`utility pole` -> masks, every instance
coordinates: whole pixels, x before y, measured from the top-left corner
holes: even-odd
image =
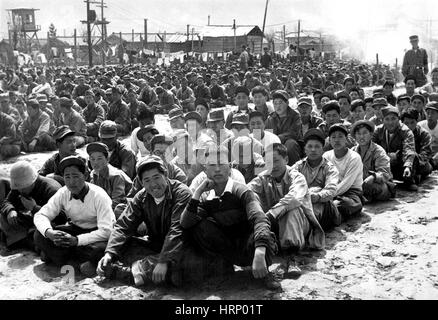
[[[194,55],[194,28],[192,28],[192,41],[191,46],[192,58]]]
[[[144,32],[145,36],[144,45],[145,49],[147,49],[148,42],[147,37],[147,23],[148,19],[144,19]]]
[[[106,22],[104,16],[104,8],[108,8],[105,5],[103,0],[101,0],[100,5],[96,5],[101,8],[101,40],[102,50],[101,54],[102,58],[102,64],[105,68],[106,64],[106,55],[105,51],[106,47]]]
[[[237,20],[233,19],[233,23],[234,37],[234,50],[236,53],[237,48],[236,35],[236,21]]]
[[[210,26],[210,15],[208,15],[208,26]]]
[[[132,29],[132,43],[133,43],[135,39],[134,40],[135,36],[134,29]]]
[[[286,27],[287,26],[283,25],[283,33],[282,31],[283,35],[283,41],[284,49],[286,49]]]
[[[261,51],[260,53],[262,57],[263,51],[263,41],[265,29],[265,25],[267,13],[268,4],[269,0],[266,0],[265,10],[264,15],[263,26],[262,30],[261,45]]]
[[[87,13],[86,17],[87,29],[87,43],[88,47],[89,63],[89,68],[91,68],[93,67],[92,56],[92,48],[91,31],[91,27],[89,19],[90,5],[90,1],[88,0],[86,0],[86,5]]]
[[[300,61],[300,37],[301,29],[300,20],[298,20],[298,27],[297,44],[297,51],[298,61]]]
[[[77,31],[78,30],[74,29],[74,53],[73,51],[74,59],[74,65],[76,68],[77,64]]]

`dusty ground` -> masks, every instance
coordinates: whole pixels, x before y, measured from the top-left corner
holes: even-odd
[[[327,235],[327,245],[325,250],[317,252],[304,252],[294,258],[304,273],[297,279],[285,278],[282,282],[283,292],[275,293],[266,290],[252,281],[248,271],[238,271],[231,279],[216,279],[199,287],[181,290],[167,287],[156,288],[149,286],[140,289],[109,281],[100,278],[86,279],[76,276],[75,281],[69,283],[68,273],[45,265],[33,252],[20,250],[10,251],[0,245],[0,299],[255,299],[438,299],[438,175],[436,171],[420,188],[417,194],[400,191],[397,200],[366,206],[362,214],[343,224]],[[20,156],[39,167],[47,155]],[[1,173],[7,173],[10,164],[2,163],[0,169]],[[273,269],[279,264],[275,263]]]

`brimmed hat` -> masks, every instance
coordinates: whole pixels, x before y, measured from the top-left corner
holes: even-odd
[[[26,104],[28,106],[26,107],[31,107],[35,109],[40,107],[40,105],[36,99],[32,99],[28,100]]]
[[[141,141],[143,142],[144,141],[144,137],[148,132],[152,132],[154,134],[159,134],[159,132],[155,125],[151,124],[146,126],[145,127],[140,129],[137,133],[137,138]]]
[[[312,128],[307,131],[304,136],[304,143],[306,144],[308,140],[315,139],[319,141],[324,145],[325,143],[325,138],[324,134],[321,130],[314,128]]]
[[[102,138],[113,138],[117,136],[117,125],[114,121],[108,120],[106,120],[102,122],[99,129],[99,137]]]
[[[170,110],[168,115],[169,117],[169,121],[171,121],[175,119],[181,117],[179,118],[184,118],[184,114],[182,109],[178,107]]]
[[[351,104],[351,111],[354,111],[357,107],[362,106],[364,109],[365,105],[365,102],[361,99],[355,99],[357,100],[353,100]]]
[[[173,144],[174,141],[173,138],[169,137],[168,135],[162,134],[157,134],[159,135],[155,135],[151,140],[151,146],[153,150],[155,148],[153,147],[157,144],[165,144],[169,145]]]
[[[338,101],[334,100],[331,100],[325,104],[322,108],[322,112],[325,114],[330,111],[332,110],[336,110],[339,114],[340,112],[340,106]]]
[[[89,144],[88,144],[86,148],[86,152],[90,155],[94,152],[100,152],[104,154],[107,158],[109,154],[109,150],[107,145],[103,143],[99,142],[94,142]]]
[[[334,132],[339,131],[344,132],[346,136],[348,135],[348,131],[344,124],[337,123],[332,125],[331,125],[329,129],[329,136]]]
[[[354,135],[357,129],[361,126],[366,126],[372,134],[374,131],[375,127],[374,123],[368,120],[359,120],[352,125],[351,129],[351,133]]]
[[[386,107],[381,109],[381,110],[383,117],[385,117],[390,114],[395,114],[398,118],[399,116],[399,112],[397,108],[393,106],[386,106]]]
[[[429,109],[433,110],[438,111],[438,102],[434,101],[427,103],[426,107],[425,105],[425,110]]]
[[[418,40],[419,39],[418,35],[412,35],[408,38],[412,41],[413,40]]]
[[[185,121],[191,120],[195,120],[199,123],[202,123],[202,117],[199,113],[195,111],[191,111],[186,114],[184,118]]]
[[[81,157],[77,156],[69,156],[64,158],[63,158],[60,163],[59,168],[62,173],[64,173],[64,171],[67,167],[74,166],[78,167],[79,171],[84,174],[86,170],[86,166],[85,162]]]
[[[207,117],[207,122],[224,121],[225,121],[224,115],[224,111],[221,109],[217,110],[214,110],[210,111]]]
[[[288,103],[289,99],[289,97],[288,93],[284,90],[277,90],[272,94],[272,98],[273,100],[278,98],[281,99],[287,103]]]
[[[159,157],[155,155],[147,155],[147,156],[141,159],[138,163],[136,167],[136,172],[138,177],[141,178],[141,174],[149,167],[158,166],[161,170],[167,174],[167,169],[162,159]]]
[[[411,100],[411,98],[407,95],[406,94],[398,96],[396,101],[397,105],[400,101],[404,100],[407,100],[410,104]]]
[[[59,141],[65,138],[66,136],[71,135],[75,135],[75,132],[71,130],[69,126],[65,125],[63,125],[56,128],[53,134],[53,139],[54,137],[55,141]]]
[[[32,185],[38,178],[38,174],[36,169],[31,163],[22,160],[15,163],[11,166],[10,173],[10,185],[12,190],[17,190],[26,188]]]
[[[308,97],[302,97],[298,99],[298,101],[297,106],[304,105],[306,105],[312,107],[312,99]]]
[[[249,123],[249,115],[245,113],[236,113],[238,114],[234,114],[232,118],[232,122],[231,125],[239,124],[248,125]]]
[[[423,95],[419,94],[414,94],[411,98],[411,102],[412,102],[416,99],[418,99],[422,101],[424,105],[426,103],[426,99]]]

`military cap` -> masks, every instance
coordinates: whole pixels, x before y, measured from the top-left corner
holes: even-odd
[[[225,121],[224,114],[224,110],[222,109],[218,109],[214,110],[211,110],[208,115],[207,118],[207,122],[224,121]]]
[[[416,84],[417,82],[416,77],[412,75],[409,75],[405,77],[404,82],[405,83],[406,83],[410,80],[413,80]]]
[[[343,132],[346,136],[348,135],[348,131],[344,124],[338,123],[337,123],[332,125],[331,125],[329,129],[329,136],[334,132],[339,131]]]
[[[414,41],[419,39],[418,35],[412,35],[409,37],[410,41]]]
[[[250,92],[248,88],[244,86],[238,86],[235,90],[235,95],[237,95],[239,93],[243,93],[247,95],[248,97],[250,94]]]
[[[315,139],[319,141],[324,145],[325,143],[325,138],[324,133],[320,130],[315,128],[311,128],[305,133],[304,138],[304,143],[306,144],[308,140]]]
[[[141,159],[138,163],[136,167],[137,176],[141,179],[141,176],[143,172],[149,168],[159,167],[161,171],[165,173],[167,176],[167,169],[162,159],[159,157],[155,155],[147,155],[147,156]]]
[[[425,105],[425,110],[429,109],[434,110],[438,112],[438,102],[434,101],[427,103],[426,107]]]
[[[423,95],[419,94],[414,94],[411,98],[411,102],[412,102],[416,99],[418,99],[422,101],[424,105],[426,103],[426,99]]]
[[[103,143],[99,142],[94,142],[89,144],[88,144],[86,148],[86,152],[90,155],[94,152],[100,152],[104,154],[107,158],[109,154],[109,150],[107,145]]]
[[[361,99],[355,99],[357,100],[353,100],[351,104],[351,111],[353,111],[358,107],[360,106],[365,107],[365,102]]]
[[[59,166],[61,172],[64,173],[64,170],[68,167],[72,166],[76,166],[79,170],[80,172],[84,174],[86,170],[86,164],[84,160],[81,157],[73,155],[74,156],[69,156],[62,159]]]
[[[165,144],[170,145],[174,142],[172,138],[167,135],[163,134],[157,134],[152,138],[150,143],[153,150],[156,144]]]
[[[249,123],[249,118],[248,114],[244,113],[237,113],[232,116],[232,121],[231,125],[237,124],[241,124],[248,125]]]
[[[378,99],[374,99],[373,102],[372,106],[373,108],[379,106],[388,106],[388,102],[387,102],[386,98],[376,98]]]
[[[298,104],[297,104],[298,106],[303,105],[307,105],[311,107],[312,106],[312,102],[311,98],[307,97],[304,96],[304,97],[299,98],[298,100]]]
[[[375,127],[374,123],[368,120],[360,120],[358,121],[357,121],[352,125],[351,130],[352,134],[354,135],[357,129],[362,126],[366,126],[371,133],[373,133],[375,128]]]
[[[63,125],[58,127],[57,127],[53,133],[53,139],[54,137],[55,141],[59,141],[63,139],[67,136],[70,135],[75,135],[75,132],[71,130],[69,126],[67,125]]]
[[[408,95],[404,94],[397,97],[397,105],[400,101],[404,100],[407,100],[410,104],[411,100],[411,99]]]
[[[348,76],[344,78],[343,83],[345,85],[347,81],[352,81],[350,82],[354,83],[354,79],[352,77]]]
[[[169,117],[169,121],[173,120],[179,117],[184,118],[184,114],[182,109],[178,106],[177,106],[170,110],[168,115]]]
[[[398,118],[399,116],[399,112],[397,108],[393,106],[386,106],[386,107],[381,109],[381,110],[383,117],[385,117],[390,114],[395,114]]]
[[[289,102],[289,97],[288,93],[284,90],[277,90],[272,94],[272,98],[273,100],[278,98],[281,99],[287,103]]]
[[[202,119],[201,114],[195,111],[190,111],[192,112],[189,112],[185,115],[184,120],[187,121],[192,119],[197,121],[198,123],[202,123]]]
[[[331,100],[325,104],[322,108],[322,112],[325,114],[330,111],[332,110],[336,110],[339,114],[340,112],[340,106],[338,101],[334,100]]]
[[[140,141],[144,141],[144,135],[150,132],[151,132],[156,135],[157,134],[159,134],[159,132],[155,125],[151,124],[146,126],[145,127],[140,129],[137,133],[137,137]]]
[[[112,138],[116,137],[117,133],[117,125],[114,121],[108,120],[106,120],[102,122],[99,128],[99,137],[102,138]]]

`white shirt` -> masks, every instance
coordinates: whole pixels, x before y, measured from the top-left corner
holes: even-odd
[[[112,207],[112,201],[105,190],[96,185],[88,183],[89,189],[83,201],[73,198],[71,193],[66,186],[60,188],[40,210],[34,217],[34,223],[38,231],[44,236],[47,230],[52,228],[51,223],[59,214],[63,210],[72,223],[77,226],[84,229],[90,229],[97,228],[97,230],[77,236],[78,240],[78,246],[85,246],[89,244],[101,241],[107,241],[112,231],[115,220],[115,216]]]
[[[323,157],[335,165],[338,170],[339,174],[339,183],[337,187],[336,195],[341,195],[348,191],[349,189],[354,188],[362,191],[363,175],[363,164],[360,156],[358,153],[348,149],[348,151],[344,157],[340,158],[335,157],[334,150],[327,151],[323,155]]]
[[[427,120],[423,120],[423,121],[418,122],[418,125],[423,128],[432,135],[432,150],[434,154],[438,153],[438,122],[434,129],[430,129],[428,125],[428,121]]]
[[[217,196],[214,189],[210,190],[211,191],[204,192],[205,200],[212,200],[225,194],[226,192],[231,193],[234,182],[232,178],[229,178],[223,192],[220,196]]]
[[[206,173],[204,171],[200,173],[192,180],[191,186],[190,184],[189,188],[192,194],[207,177]],[[228,181],[232,180],[243,184],[246,184],[245,180],[241,172],[236,169],[232,168],[231,171],[230,178]]]
[[[264,136],[262,140],[258,139],[260,136],[260,134],[250,134],[250,138],[251,137],[255,139],[261,143],[265,151],[269,145],[270,145],[274,143],[281,143],[280,139],[279,138],[277,135],[271,132],[273,130],[269,129],[266,129],[268,130],[264,130]]]
[[[138,152],[139,150],[140,152],[140,158],[145,157],[145,156],[150,154],[150,153],[146,148],[144,145],[144,143],[137,138],[137,134],[140,129],[140,127],[138,127],[133,130],[130,138],[130,142],[131,148],[137,158]]]

